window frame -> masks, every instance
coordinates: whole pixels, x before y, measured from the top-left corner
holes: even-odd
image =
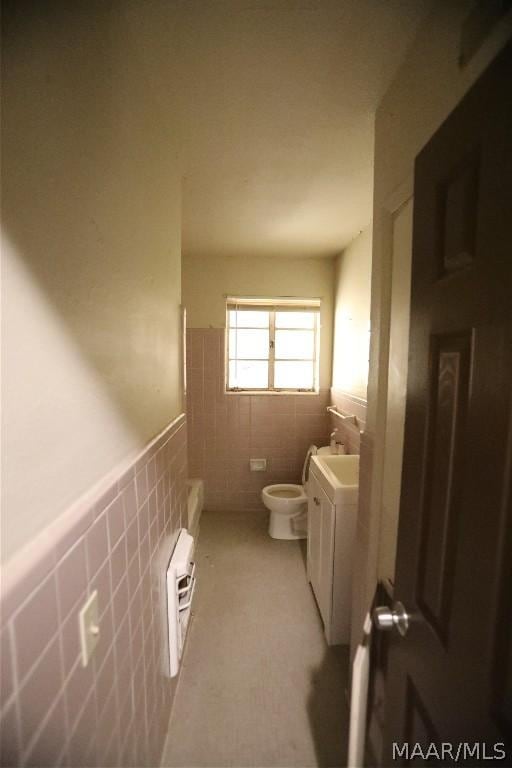
[[[318,394],[319,388],[320,338],[321,323],[320,321],[321,299],[260,298],[248,297],[226,297],[225,363],[224,384],[224,390],[228,394]],[[269,341],[268,358],[253,358],[268,361],[267,387],[229,387],[230,361],[238,359],[230,356],[230,331],[241,326],[232,326],[230,322],[230,311],[267,311],[269,315],[269,323],[268,327]],[[313,334],[313,357],[305,359],[285,358],[276,358],[276,331],[289,330],[293,331],[306,330],[311,330]],[[275,387],[275,362],[304,362],[311,363],[313,370],[313,384],[312,388],[294,387]],[[311,312],[313,316],[313,328],[309,328],[276,327],[276,312]],[[257,327],[247,326],[248,331]],[[260,327],[259,330],[267,330]]]

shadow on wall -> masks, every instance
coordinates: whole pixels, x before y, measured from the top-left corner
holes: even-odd
[[[3,437],[7,459],[3,467],[3,499],[5,515],[2,555],[4,560],[114,467],[138,450],[182,410],[179,367],[180,239],[179,169],[177,163],[171,111],[163,115],[148,86],[148,79],[137,58],[135,4],[8,0],[2,7],[2,101],[3,399]]]
[[[178,380],[170,348],[179,342],[178,311],[180,288],[179,217],[179,178],[172,136],[148,96],[147,81],[134,54],[133,34],[127,12],[118,4],[49,2],[41,4],[11,1],[3,6],[3,97],[2,140],[3,172],[2,229],[6,239],[6,250],[21,261],[62,325],[131,430],[146,439],[163,427],[162,411],[170,418],[176,411],[173,395]],[[34,386],[45,386],[45,371],[33,369],[26,349],[22,348],[12,375],[33,379]],[[24,293],[15,297],[20,310],[11,321],[7,315],[6,331],[16,330],[21,342],[25,335],[13,320],[31,325],[31,307]],[[62,388],[77,384],[66,380],[65,359],[53,359],[49,348],[47,366],[62,365]],[[45,343],[45,327],[30,327],[31,344]]]

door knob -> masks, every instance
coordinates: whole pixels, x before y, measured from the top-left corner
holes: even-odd
[[[376,607],[373,612],[373,622],[376,629],[383,631],[389,631],[395,628],[401,636],[405,636],[408,630],[409,624],[409,615],[401,602],[398,601],[393,604],[392,608],[385,606]]]

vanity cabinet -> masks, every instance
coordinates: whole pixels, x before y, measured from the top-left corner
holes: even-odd
[[[334,553],[335,514],[335,508],[313,474],[310,474],[308,493],[308,575],[325,627],[329,626],[331,621]]]
[[[350,627],[352,580],[353,556],[357,510],[357,498],[348,503],[336,504],[334,498],[329,497],[326,485],[321,476],[315,474],[316,466],[312,463],[307,487],[308,500],[307,574],[322,618],[327,644],[332,645],[350,643]]]

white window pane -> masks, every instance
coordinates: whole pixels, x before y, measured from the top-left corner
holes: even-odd
[[[294,311],[280,312],[276,312],[275,321],[276,328],[282,328],[313,329],[315,322],[315,312],[299,312]]]
[[[229,360],[229,388],[237,387],[249,389],[254,388],[268,388],[268,363],[263,361],[245,360]]]
[[[275,337],[275,355],[276,359],[313,359],[314,355],[314,331],[304,330],[276,330]]]
[[[229,359],[268,359],[269,351],[269,331],[262,329],[231,329],[229,341]]]
[[[281,361],[276,361],[274,372],[275,382],[274,386],[277,388],[295,388],[312,389],[314,385],[314,379],[313,372],[314,364],[311,362]]]
[[[261,310],[242,310],[229,310],[229,323],[230,327],[259,328],[269,328],[269,312]]]

